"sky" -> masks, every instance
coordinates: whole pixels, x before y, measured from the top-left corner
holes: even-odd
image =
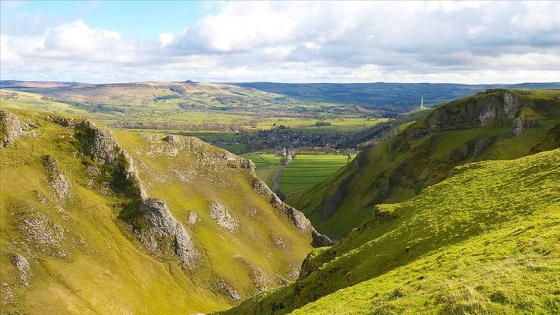
[[[560,82],[560,1],[427,1],[384,2],[380,1],[219,1],[24,1],[0,0],[0,80],[70,81],[96,83],[157,81],[256,82],[413,82],[482,84],[493,83]]]

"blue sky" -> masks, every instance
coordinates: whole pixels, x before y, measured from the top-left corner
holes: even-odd
[[[2,10],[1,27],[12,33],[42,33],[44,29],[53,25],[72,22],[78,20],[82,20],[91,27],[108,29],[116,31],[126,38],[134,38],[144,40],[157,39],[160,33],[182,31],[212,11],[213,6],[199,1],[65,1],[5,1],[1,4],[9,7],[6,11]],[[29,28],[25,23],[33,18],[38,23]]]
[[[443,2],[317,1],[254,1],[248,2],[158,1],[2,1],[1,6],[0,37],[0,79],[106,82],[191,80],[227,82],[255,81],[296,82],[427,82],[478,83],[508,83],[558,81],[560,77],[560,5],[558,1],[501,2],[447,1]]]

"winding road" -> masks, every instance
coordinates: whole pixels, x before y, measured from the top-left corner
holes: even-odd
[[[288,159],[290,160],[286,160],[285,164],[279,167],[275,172],[272,177],[272,181],[273,185],[272,190],[274,193],[278,193],[280,191],[281,185],[279,181],[279,177],[287,165],[292,162],[292,159]]]

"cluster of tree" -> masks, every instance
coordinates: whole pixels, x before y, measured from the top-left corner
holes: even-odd
[[[156,97],[153,99],[156,103],[160,101],[164,101],[174,99],[180,99],[182,98],[181,95],[173,94],[168,94],[170,95],[165,95]]]

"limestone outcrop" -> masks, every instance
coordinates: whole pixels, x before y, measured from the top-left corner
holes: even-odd
[[[165,201],[161,199],[149,198],[143,201],[139,209],[139,216],[133,222],[133,233],[146,248],[150,253],[161,254],[173,254],[179,257],[183,267],[190,269],[196,267],[198,258],[200,254],[196,248],[194,242],[189,234],[182,224],[174,218]]]
[[[133,160],[128,153],[124,151],[108,128],[98,126],[90,120],[87,120],[76,126],[77,130],[76,138],[80,141],[84,154],[91,157],[94,165],[90,165],[90,173],[97,174],[102,172],[101,165],[107,165],[103,170],[113,177],[113,188],[126,189],[126,193],[139,197],[143,200],[149,198],[139,178],[138,173]]]
[[[21,123],[17,116],[10,112],[2,109],[0,109],[0,125],[2,133],[3,133],[2,142],[3,147],[13,146],[18,138],[23,134],[22,124]]]
[[[291,220],[295,227],[305,233],[310,233],[313,240],[312,245],[315,247],[331,246],[335,244],[335,242],[331,240],[326,236],[321,234],[315,230],[310,221],[306,218],[304,214],[296,209],[282,202],[280,198],[260,179],[254,175],[252,183],[253,188],[261,197],[269,202],[277,212]]]
[[[43,162],[48,174],[48,179],[51,186],[53,190],[55,198],[58,202],[63,204],[71,198],[72,192],[72,186],[70,181],[66,174],[62,170],[56,160],[50,155],[47,155],[42,158]]]

